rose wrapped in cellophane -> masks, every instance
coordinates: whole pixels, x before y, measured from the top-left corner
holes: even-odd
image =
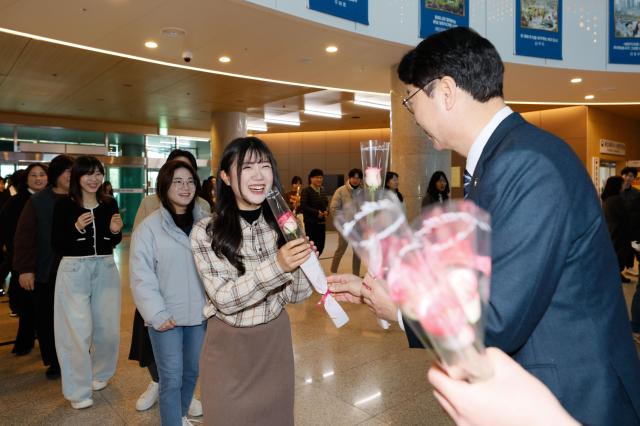
[[[363,185],[365,189],[367,199],[370,201],[375,201],[377,192],[383,189],[383,185],[387,170],[390,147],[390,142],[382,142],[375,140],[369,140],[360,143],[362,166],[364,173]],[[391,326],[386,320],[378,319],[378,323],[383,329],[387,329]],[[369,269],[368,273],[376,278],[382,278],[382,275],[376,274],[376,272]]]
[[[339,304],[333,297],[328,289],[327,281],[326,277],[317,257],[313,253],[300,267],[309,280],[314,289],[323,296],[320,302],[336,327],[341,327],[349,321],[349,317]],[[276,219],[285,239],[289,241],[296,239],[306,237],[293,212],[289,209],[288,205],[278,190],[273,187],[267,195],[267,201],[273,214]]]
[[[402,206],[396,196],[388,191],[376,192],[376,200],[357,198],[335,220],[336,226],[373,272],[385,279],[390,297],[399,305],[413,330],[426,346],[431,345],[450,374],[472,380],[487,377],[491,371],[484,355],[483,334],[483,307],[481,302],[488,293],[488,281],[475,287],[483,295],[474,300],[474,283],[467,275],[478,271],[465,269],[459,265],[476,265],[488,278],[487,259],[490,268],[490,259],[481,255],[462,262],[473,254],[471,233],[475,232],[468,227],[463,230],[468,233],[463,239],[466,252],[455,256],[456,262],[444,260],[451,250],[455,251],[460,245],[457,240],[443,238],[452,235],[457,236],[461,230],[458,222],[446,221],[442,228],[435,232],[437,239],[432,234],[431,222],[427,222],[421,234],[415,233],[408,224]],[[436,221],[439,211],[433,211],[432,215],[427,214],[427,219]],[[481,234],[483,244],[488,243],[484,238],[487,234]],[[435,249],[436,253],[433,259],[428,258]],[[463,223],[475,225],[472,220]]]

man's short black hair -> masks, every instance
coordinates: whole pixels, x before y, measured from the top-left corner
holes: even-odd
[[[453,78],[459,87],[470,94],[476,101],[485,102],[496,97],[503,97],[503,82],[504,66],[497,51],[490,41],[480,35],[474,30],[464,27],[457,27],[434,34],[424,40],[404,56],[398,67],[398,77],[406,84],[410,84],[418,88],[424,88],[432,81],[447,76]]]
[[[637,168],[635,167],[624,167],[621,172],[621,176],[623,176],[629,173],[633,174],[634,178],[637,177],[638,173]]]

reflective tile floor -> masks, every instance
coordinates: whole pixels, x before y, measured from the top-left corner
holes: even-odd
[[[436,403],[425,375],[433,356],[428,351],[408,349],[404,334],[394,325],[389,331],[382,330],[364,306],[344,305],[352,321],[338,331],[316,305],[319,296],[314,295],[304,303],[287,307],[292,324],[296,374],[295,425],[449,425],[453,424]],[[27,356],[17,357],[10,353],[12,345],[0,345],[0,425],[156,425],[160,423],[157,405],[145,412],[135,411],[135,401],[149,383],[148,372],[127,359],[131,335],[131,326],[134,309],[128,285],[128,239],[124,240],[116,255],[122,280],[122,306],[120,356],[116,374],[106,389],[94,393],[94,406],[84,410],[73,410],[61,395],[60,380],[50,381],[45,378],[37,348]],[[6,296],[0,299],[0,343],[14,339],[18,318],[10,318]],[[336,242],[336,233],[327,233],[327,248],[321,260],[327,273]],[[348,251],[341,263],[340,272],[349,272],[352,252]],[[629,302],[635,286],[624,285],[625,296]]]

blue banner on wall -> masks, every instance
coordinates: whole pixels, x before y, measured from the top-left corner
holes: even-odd
[[[368,0],[309,0],[309,8],[321,12],[359,23],[369,25],[368,14]]]
[[[562,0],[516,0],[515,21],[516,33],[515,37],[516,45],[516,55],[556,59],[562,59]]]
[[[609,15],[609,63],[628,64],[640,64],[640,0],[610,0]]]
[[[425,38],[435,33],[459,26],[465,27],[469,27],[469,0],[420,0],[420,8],[421,12],[420,21],[420,37]]]

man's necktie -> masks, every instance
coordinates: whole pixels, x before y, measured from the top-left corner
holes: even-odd
[[[464,198],[466,199],[468,198],[471,187],[472,177],[470,173],[465,169],[464,174]]]

